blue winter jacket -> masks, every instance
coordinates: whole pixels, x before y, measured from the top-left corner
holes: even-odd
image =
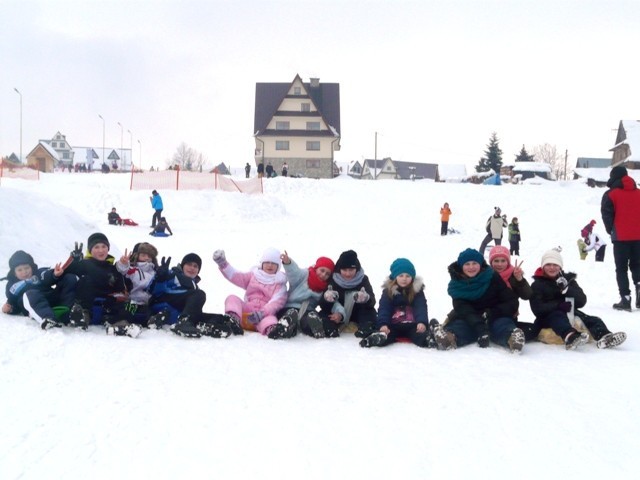
[[[24,308],[23,299],[23,295],[29,290],[39,290],[44,292],[52,289],[59,279],[55,277],[51,268],[38,268],[29,279],[23,280],[18,280],[14,273],[11,271],[7,277],[8,282],[6,288],[6,293],[7,303],[11,305],[12,309],[11,314],[22,315],[28,315],[28,311]]]
[[[156,194],[152,196],[151,205],[152,203],[152,208],[156,210],[162,210],[163,208],[163,204],[161,196],[158,194]]]

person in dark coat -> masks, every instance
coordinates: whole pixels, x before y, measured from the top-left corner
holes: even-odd
[[[511,293],[498,273],[489,267],[480,252],[469,248],[459,254],[457,261],[449,265],[448,269],[451,279],[448,286],[448,292],[453,302],[453,318],[443,326],[439,325],[435,328],[434,335],[439,349],[444,350],[452,349],[475,342],[482,348],[488,348],[491,341],[508,348],[514,353],[520,353],[525,343],[524,332],[516,326],[514,319],[518,308],[517,298]]]
[[[264,174],[264,169],[265,167],[263,162],[262,162],[257,165],[257,170],[258,176],[259,178],[263,178]]]
[[[76,289],[75,301],[70,313],[70,325],[85,329],[94,321],[92,313],[93,308],[101,303],[102,314],[101,319],[106,328],[107,334],[114,335],[125,335],[135,338],[140,334],[141,328],[133,322],[133,315],[125,309],[128,296],[124,278],[117,269],[115,265],[115,258],[109,254],[110,246],[109,239],[103,234],[98,232],[90,235],[87,242],[87,253],[83,257],[82,250],[82,243],[76,243],[76,247],[71,254],[73,261],[66,267],[65,272],[79,277]]]
[[[7,314],[28,316],[37,322],[43,330],[61,326],[68,322],[68,314],[63,318],[57,320],[52,307],[57,306],[64,306],[71,310],[74,300],[77,278],[73,275],[64,275],[64,269],[59,263],[53,268],[38,268],[32,256],[25,251],[19,250],[10,256],[9,263],[10,270],[7,275],[6,302],[2,307],[2,312]]]
[[[245,175],[247,179],[250,178],[251,165],[247,162],[245,166]]]
[[[271,162],[269,162],[266,167],[265,173],[266,173],[267,178],[271,178],[273,176],[274,170],[273,166],[272,166]]]
[[[426,298],[424,292],[424,284],[422,278],[417,276],[414,265],[407,258],[396,258],[390,266],[390,273],[383,283],[383,290],[380,299],[377,317],[377,324],[378,330],[360,341],[362,347],[385,346],[396,342],[398,338],[408,338],[411,342],[420,347],[433,346],[433,342],[429,342],[430,334],[428,327],[428,311]]]
[[[352,250],[342,252],[336,263],[335,268],[328,286],[320,300],[320,317],[314,317],[307,322],[301,321],[301,331],[316,338],[331,337],[339,337],[340,329],[347,326],[351,322],[355,323],[357,330],[354,336],[364,338],[374,331],[377,315],[375,308],[376,300],[371,284],[361,265],[356,252]]]
[[[122,225],[122,220],[120,216],[117,212],[115,207],[114,206],[108,214],[108,223],[111,225]]]
[[[631,292],[629,283],[628,272],[630,270],[635,289],[636,297],[635,307],[640,310],[640,222],[638,218],[640,210],[640,191],[637,187],[635,181],[629,176],[625,166],[615,166],[610,173],[610,178],[607,184],[609,190],[603,194],[601,205],[601,214],[605,228],[613,243],[613,252],[616,270],[616,279],[621,300],[612,307],[618,310],[631,311]]]
[[[587,298],[584,292],[577,282],[577,274],[563,271],[563,259],[558,249],[552,249],[543,254],[540,268],[536,270],[532,285],[533,295],[530,301],[531,309],[536,318],[534,323],[538,329],[551,328],[564,342],[567,350],[573,350],[589,341],[589,333],[580,333],[570,322],[569,315],[574,315],[580,318],[596,342],[598,348],[611,348],[619,345],[626,340],[626,332],[611,333],[600,318],[588,315],[579,310],[586,305]]]
[[[161,217],[158,223],[149,234],[150,235],[158,237],[165,237],[173,234],[171,229],[165,217]],[[168,234],[167,232],[168,229]]]

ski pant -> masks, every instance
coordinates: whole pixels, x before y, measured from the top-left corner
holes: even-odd
[[[166,293],[153,299],[154,303],[166,303],[180,312],[179,316],[191,316],[195,322],[200,317],[204,305],[206,301],[206,293],[202,290],[189,290],[185,292],[173,294]]]
[[[551,328],[563,341],[570,332],[576,331],[572,326],[566,313],[559,310],[556,310],[543,317],[539,317],[535,319],[534,324],[538,331],[543,328]]]
[[[459,347],[470,344],[478,340],[478,332],[475,326],[470,324],[464,320],[460,319],[454,319],[446,325],[445,330],[452,332],[456,337],[456,345]],[[489,322],[489,333],[491,341],[502,346],[508,346],[508,340],[516,325],[513,319],[508,317],[501,317]]]
[[[575,315],[580,318],[591,335],[596,341],[599,340],[607,334],[611,333],[601,318],[594,316],[588,315],[583,312],[579,310],[575,310]]]
[[[418,323],[410,323],[401,323],[388,325],[389,331],[386,342],[379,346],[385,346],[396,342],[398,338],[406,338],[410,339],[412,343],[420,347],[426,347],[428,335],[430,334],[428,327],[421,333],[417,331]]]
[[[524,322],[516,321],[516,326],[521,329],[524,333],[526,342],[533,341],[531,340],[536,340],[540,332],[540,328],[533,323]]]
[[[153,228],[157,225],[156,224],[160,222],[160,219],[162,215],[162,209],[156,209],[152,217],[152,223],[151,227]]]
[[[448,221],[442,221],[441,224],[441,235],[447,235],[448,231]]]
[[[501,238],[493,238],[491,233],[488,233],[484,239],[483,240],[480,247],[479,252],[483,255],[486,248],[489,243],[493,240],[495,243],[495,245],[501,245]]]
[[[640,240],[632,241],[613,241],[613,251],[616,270],[616,278],[620,296],[628,296],[631,292],[629,286],[628,270],[630,269],[634,285],[638,285],[640,281]]]
[[[355,303],[350,317],[347,321],[354,322],[358,325],[358,330],[363,337],[367,336],[371,333],[377,330],[376,326],[377,320],[377,313],[374,307],[369,306],[365,304],[361,304]]]
[[[29,316],[40,323],[45,318],[54,319],[55,317],[52,306],[67,306],[70,310],[74,302],[77,279],[76,275],[63,275],[57,283],[55,288],[44,291],[34,289],[26,291],[23,297],[23,304],[25,309],[29,312]]]
[[[515,255],[519,256],[519,241],[510,241],[510,255]]]
[[[235,295],[229,295],[225,301],[225,313],[229,314],[232,313],[240,319],[243,319],[243,314],[249,314],[255,312],[257,309],[245,302],[239,297]],[[273,325],[277,324],[277,319],[275,315],[271,314],[263,317],[258,323],[254,325],[256,330],[263,335],[266,335]]]
[[[598,262],[603,262],[604,260],[606,249],[606,245],[602,245],[595,253],[595,261]]]

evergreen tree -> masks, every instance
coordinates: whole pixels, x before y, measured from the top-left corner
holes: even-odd
[[[518,162],[535,162],[534,155],[529,155],[524,146],[524,144],[520,152],[516,157],[515,161]]]
[[[497,137],[497,133],[493,132],[491,136],[490,141],[485,152],[485,156],[480,159],[478,164],[475,168],[477,172],[487,172],[492,170],[499,174],[502,164],[502,152],[499,146],[499,141]]]

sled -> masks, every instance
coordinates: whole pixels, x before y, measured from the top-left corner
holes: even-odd
[[[164,232],[151,232],[150,235],[156,237],[166,237],[170,236],[168,233]]]
[[[577,242],[580,258],[581,260],[585,260],[587,258],[588,254],[586,250],[586,244],[583,239],[578,239]]]
[[[253,312],[245,312],[242,314],[242,318],[240,322],[240,323],[242,327],[245,331],[251,331],[255,332],[257,331],[256,324],[251,323],[248,319],[249,315]]]
[[[122,221],[122,225],[129,226],[138,226],[139,224],[130,219],[123,219]]]

